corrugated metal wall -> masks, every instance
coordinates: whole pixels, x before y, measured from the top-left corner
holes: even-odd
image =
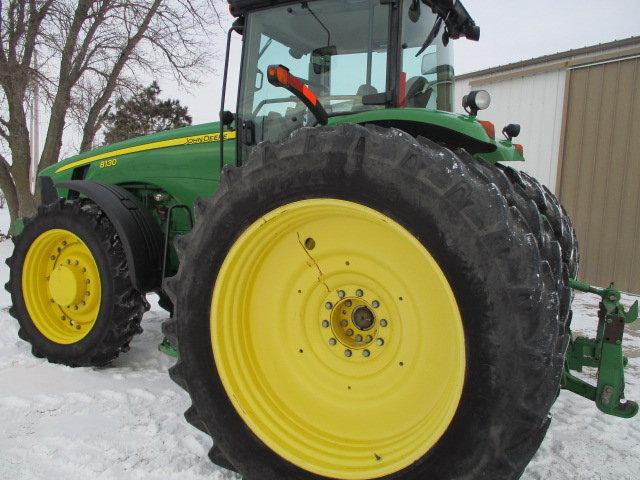
[[[568,92],[565,117],[564,137],[560,169],[559,196],[574,220],[581,246],[581,278],[595,284],[605,286],[613,279],[621,289],[640,294],[640,57],[625,60],[587,66],[569,70]]]
[[[516,141],[524,145],[526,161],[524,164],[511,164],[516,168],[528,172],[554,191],[555,189],[562,117],[562,108],[566,73],[564,69],[527,76],[522,76],[493,82],[489,79],[457,80],[456,85],[456,108],[463,114],[461,106],[463,96],[472,90],[484,89],[490,92],[492,97],[492,106],[487,110],[479,113],[479,118],[495,122],[497,135],[502,139],[501,131],[504,126],[510,123],[519,123],[523,131]]]

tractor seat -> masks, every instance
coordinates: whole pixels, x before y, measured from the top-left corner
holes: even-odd
[[[428,87],[429,83],[423,76],[415,76],[408,80],[406,86],[406,107],[417,108],[426,108],[432,94],[433,90]]]

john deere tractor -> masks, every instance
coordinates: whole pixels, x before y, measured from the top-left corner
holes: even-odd
[[[579,251],[570,218],[552,193],[533,178],[506,165],[524,160],[522,147],[514,142],[521,127],[509,124],[497,140],[494,125],[476,116],[491,103],[487,91],[470,92],[463,100],[467,115],[454,114],[453,39],[478,40],[481,32],[460,2],[452,0],[229,0],[230,10],[236,18],[227,41],[240,34],[243,48],[236,114],[221,109],[220,122],[150,135],[81,154],[54,165],[40,174],[42,205],[16,238],[9,284],[21,338],[31,343],[33,355],[71,366],[105,365],[127,349],[148,306],[144,295],[155,291],[168,311],[163,349],[179,356],[169,375],[192,397],[186,420],[214,438],[210,459],[250,480],[339,479],[518,479],[536,451],[550,423],[549,412],[562,387],[593,400],[604,413],[632,418],[639,406],[624,399],[623,327],[637,318],[637,304],[626,311],[614,286],[601,290],[577,281]],[[572,288],[602,295],[596,339],[573,338],[570,332]],[[570,372],[598,368],[597,385],[592,385]]]

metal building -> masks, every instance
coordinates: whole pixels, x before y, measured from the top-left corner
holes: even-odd
[[[523,131],[517,141],[524,145],[527,162],[517,167],[532,174],[558,195],[574,220],[581,246],[581,279],[604,286],[614,279],[619,287],[630,292],[640,293],[640,133],[640,36],[565,52],[458,76],[456,80],[457,105],[461,105],[462,96],[471,90],[484,89],[491,93],[493,101],[489,110],[481,112],[480,117],[494,122],[498,133],[509,123],[520,123]]]

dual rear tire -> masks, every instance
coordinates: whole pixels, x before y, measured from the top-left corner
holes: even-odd
[[[168,284],[176,315],[164,328],[179,349],[179,361],[171,371],[172,378],[190,393],[193,404],[185,416],[215,440],[209,456],[219,465],[239,471],[247,480],[318,479],[517,479],[536,451],[549,425],[549,411],[558,393],[567,338],[569,260],[554,229],[547,226],[537,204],[515,185],[507,170],[479,163],[463,151],[453,152],[424,139],[419,141],[399,131],[347,125],[334,128],[302,129],[282,144],[261,144],[242,168],[226,168],[216,196],[196,203],[198,221],[192,232],[177,245],[181,260],[179,273]]]

